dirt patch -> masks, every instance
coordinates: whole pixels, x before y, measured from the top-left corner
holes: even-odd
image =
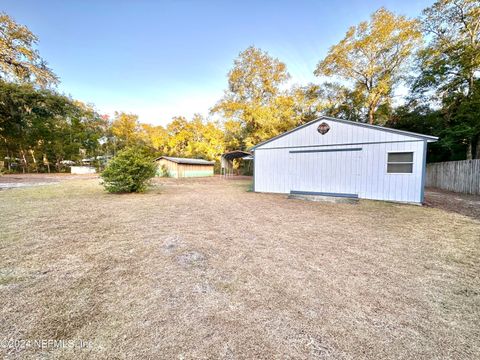
[[[16,349],[0,347],[0,357],[33,359],[42,358],[84,359],[133,358],[195,359],[200,358],[390,359],[475,358],[480,351],[480,277],[480,223],[462,215],[436,208],[361,200],[356,205],[309,202],[288,199],[283,195],[251,193],[249,180],[203,179],[155,179],[155,187],[145,194],[107,195],[97,179],[64,181],[57,184],[0,192],[0,339],[61,339],[92,342],[89,348],[56,347]]]
[[[165,252],[170,253],[175,252],[175,251],[183,246],[183,242],[181,236],[177,235],[168,235],[163,242],[162,248],[163,248]]]
[[[177,256],[177,260],[180,265],[186,266],[197,265],[201,264],[206,260],[206,256],[203,254],[199,252],[195,251],[189,251],[191,252],[186,252]]]
[[[51,174],[45,174],[9,174],[0,176],[0,190],[5,189],[26,187],[39,186],[50,185],[69,180],[79,180],[81,179],[86,180],[91,179],[98,178],[98,175],[94,174],[82,175],[76,175],[59,173]]]
[[[458,193],[432,188],[428,188],[425,193],[425,205],[442,209],[447,211],[454,212],[471,217],[480,221],[480,195],[474,195]]]

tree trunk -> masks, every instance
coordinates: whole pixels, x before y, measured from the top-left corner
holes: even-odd
[[[35,168],[35,170],[38,174],[38,167],[37,162],[35,158],[34,150],[32,149],[29,151],[33,161]]]
[[[12,158],[10,154],[10,151],[8,149],[8,147],[6,153],[8,158],[7,163],[9,173],[11,170],[11,162]]]
[[[23,160],[23,173],[27,172],[26,171],[26,169],[28,165],[27,160],[25,154],[25,152],[22,148],[21,153]]]
[[[475,146],[476,148],[474,154],[472,154],[474,159],[480,159],[480,135],[478,135],[476,141],[476,146]]]
[[[473,149],[472,142],[474,141],[470,141],[468,144],[466,154],[466,158],[467,160],[471,160],[472,158],[473,153]]]
[[[50,166],[49,161],[46,154],[44,154],[43,157],[43,162],[45,166],[46,164],[47,168],[48,173],[50,173]]]
[[[373,107],[370,106],[368,110],[368,123],[372,125],[373,125],[374,121],[374,111]]]

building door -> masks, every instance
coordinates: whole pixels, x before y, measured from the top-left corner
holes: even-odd
[[[361,174],[361,157],[362,153],[361,148],[345,148],[341,149],[303,150],[291,150],[289,156],[289,171],[291,183],[290,188],[291,192],[295,193],[316,193],[335,196],[357,196]]]

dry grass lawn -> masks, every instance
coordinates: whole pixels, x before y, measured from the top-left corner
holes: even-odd
[[[250,193],[248,181],[227,181],[216,178],[182,180],[160,179],[150,192],[138,195],[111,195],[104,193],[97,179],[69,180],[53,185],[0,191],[0,355],[9,358],[186,359],[209,358],[243,359],[252,358],[416,359],[449,358],[461,359],[478,357],[480,351],[480,221],[432,208],[368,201],[354,205],[307,202],[288,199],[281,195]],[[91,342],[87,349],[50,343],[40,349],[38,343],[10,348],[8,340],[67,340]]]

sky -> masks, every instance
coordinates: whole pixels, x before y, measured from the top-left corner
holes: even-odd
[[[227,86],[227,74],[239,53],[252,44],[284,62],[291,76],[291,84],[305,84],[320,81],[312,75],[316,65],[327,53],[329,48],[343,38],[349,27],[369,18],[370,14],[382,6],[396,13],[413,17],[417,16],[433,1],[421,0],[342,0],[328,1],[320,0],[262,1],[178,0],[174,1],[132,0],[0,0],[0,9],[28,28],[39,37],[38,51],[60,78],[59,91],[81,101],[93,104],[100,113],[112,115],[115,110],[138,114],[140,121],[157,125],[166,125],[174,115],[191,118],[194,113],[209,116],[209,110],[222,96]]]

